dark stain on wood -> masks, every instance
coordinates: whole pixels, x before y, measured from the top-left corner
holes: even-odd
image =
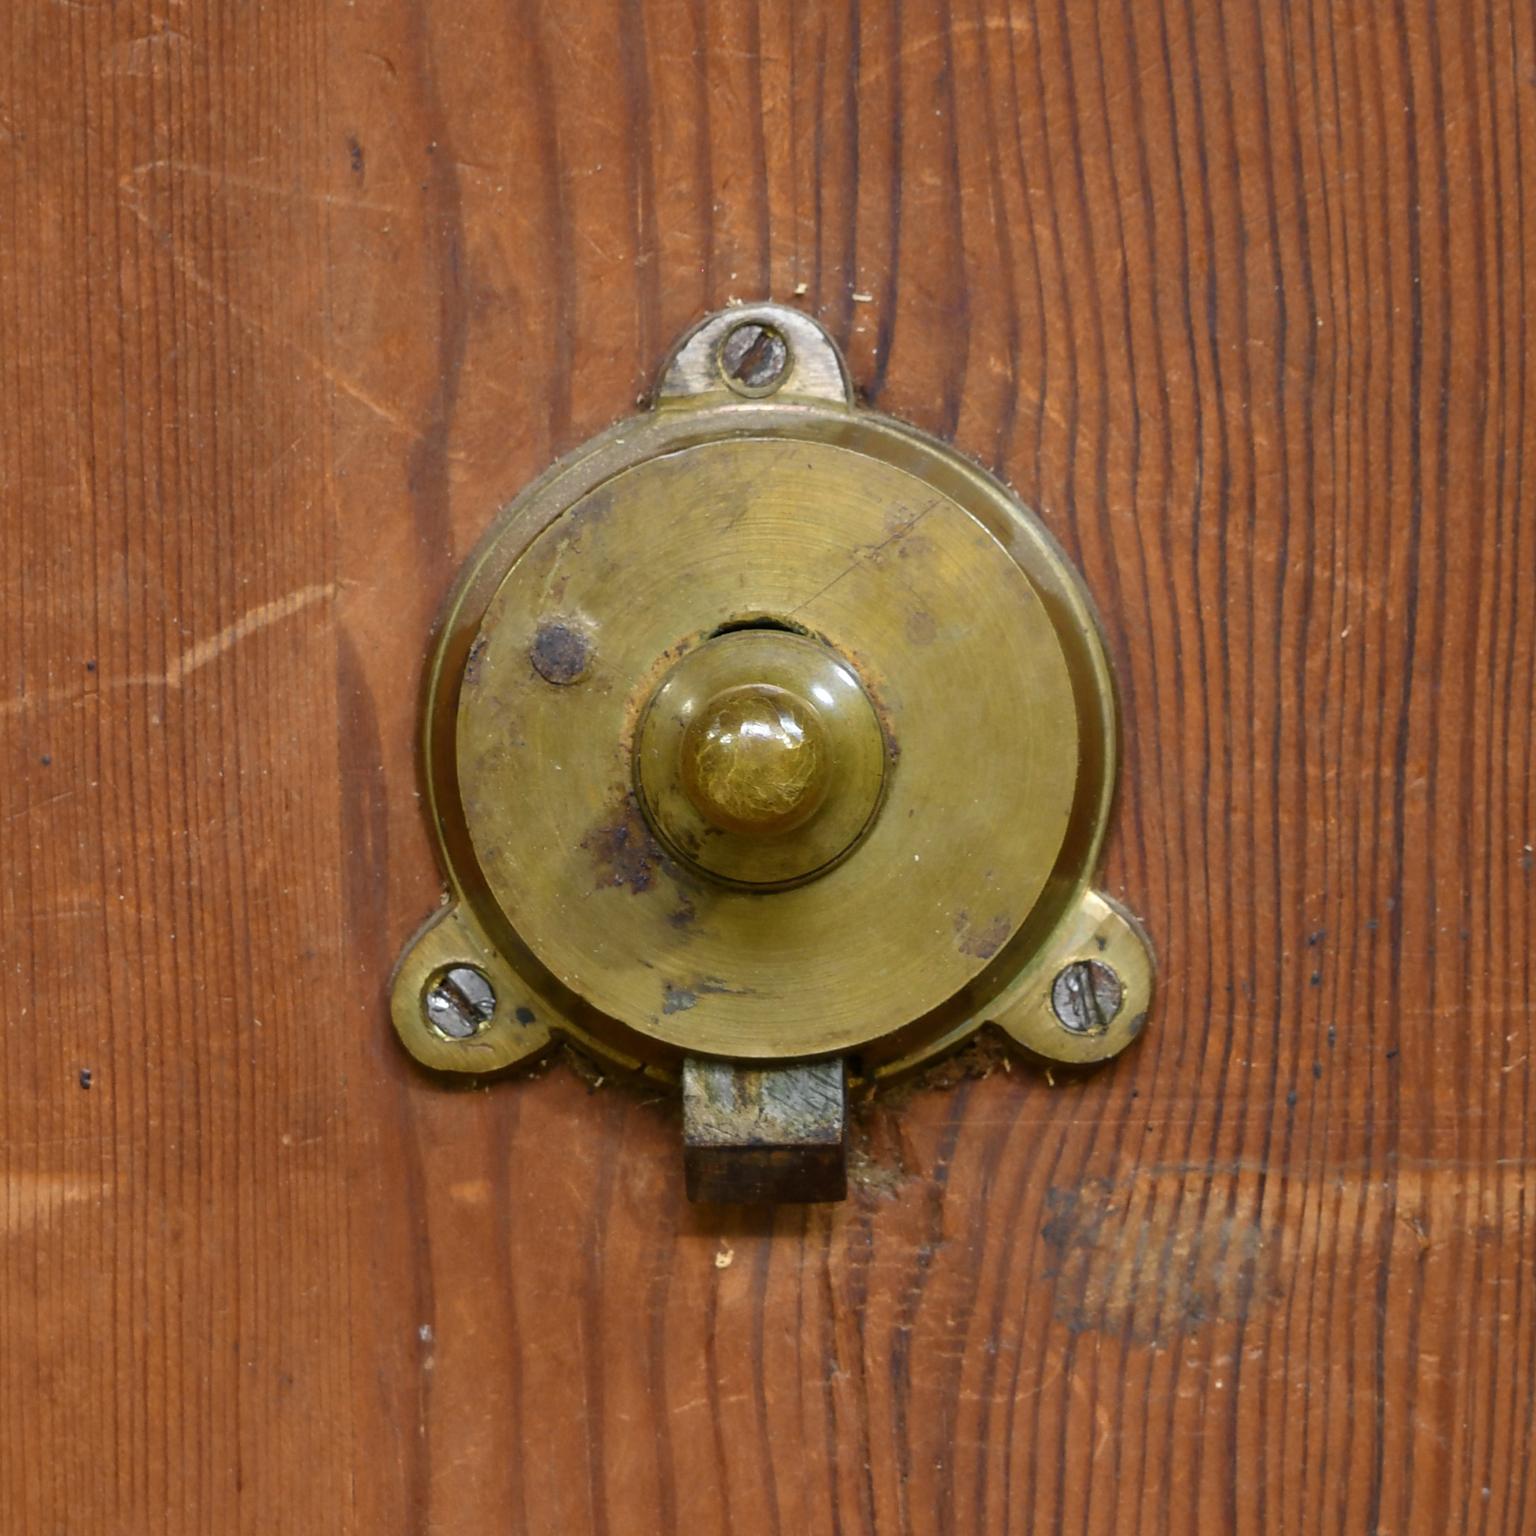
[[[1275,1301],[1273,1232],[1267,1236],[1253,1216],[1204,1199],[1205,1181],[1199,1173],[1172,1178],[1160,1170],[1158,1190],[1141,1187],[1143,1180],[1115,1186],[1101,1179],[1047,1191],[1041,1236],[1053,1258],[1044,1274],[1051,1281],[1054,1317],[1075,1333],[1105,1330],[1137,1346],[1166,1348],[1172,1339],[1217,1324],[1244,1324],[1255,1301]]]

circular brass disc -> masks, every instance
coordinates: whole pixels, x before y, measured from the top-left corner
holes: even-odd
[[[468,832],[489,889],[527,947],[560,983],[600,1013],[679,1049],[743,1058],[851,1051],[941,1007],[981,974],[1031,912],[1063,846],[1077,782],[1079,746],[1072,679],[1047,610],[1024,572],[993,534],[941,490],[893,465],[826,440],[731,436],[642,461],[588,492],[527,545],[491,599],[463,674],[457,729],[458,778]],[[882,805],[863,841],[828,874],[790,889],[756,893],[726,886],[667,857],[640,811],[632,786],[635,732],[646,703],[675,663],[721,629],[766,618],[802,628],[846,661],[881,715],[891,753]]]

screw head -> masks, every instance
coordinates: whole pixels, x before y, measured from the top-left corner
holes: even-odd
[[[758,321],[745,320],[728,333],[720,347],[720,366],[727,383],[739,393],[751,396],[761,396],[771,393],[781,385],[789,366],[789,348],[786,339],[777,328]]]
[[[1103,1033],[1119,1012],[1124,999],[1124,988],[1117,974],[1110,966],[1099,960],[1085,959],[1072,962],[1060,971],[1054,981],[1051,994],[1052,1007],[1057,1019],[1064,1028],[1079,1034]]]
[[[436,978],[424,994],[423,1005],[428,1024],[443,1037],[456,1040],[467,1039],[480,1032],[494,1016],[496,1007],[495,992],[488,978],[476,967],[460,965],[451,968]]]

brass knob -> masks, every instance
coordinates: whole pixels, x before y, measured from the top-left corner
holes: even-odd
[[[684,791],[703,817],[718,828],[746,836],[775,836],[802,826],[822,807],[830,780],[828,736],[814,707],[784,688],[766,684],[744,684],[712,697],[689,724],[682,739],[680,771]]]
[[[641,802],[656,833],[674,854],[705,872],[734,884],[771,888],[795,884],[824,872],[849,852],[869,827],[882,797],[888,749],[878,717],[855,673],[833,650],[809,637],[778,629],[748,629],[715,636],[684,657],[665,677],[645,712],[637,738],[636,777]]]

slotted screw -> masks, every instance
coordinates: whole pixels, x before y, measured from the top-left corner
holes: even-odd
[[[450,1039],[466,1039],[478,1033],[494,1016],[496,1005],[495,992],[488,978],[477,968],[460,964],[449,969],[432,984],[424,997],[424,1008],[428,1022],[436,1031]]]
[[[1124,990],[1117,973],[1102,961],[1087,959],[1070,963],[1056,976],[1051,993],[1052,1006],[1058,1020],[1067,1030],[1082,1034],[1103,1033],[1122,1007]]]
[[[787,341],[776,328],[756,321],[744,321],[730,332],[721,346],[720,360],[722,370],[732,386],[753,394],[768,393],[779,384],[787,370],[789,355]]]

